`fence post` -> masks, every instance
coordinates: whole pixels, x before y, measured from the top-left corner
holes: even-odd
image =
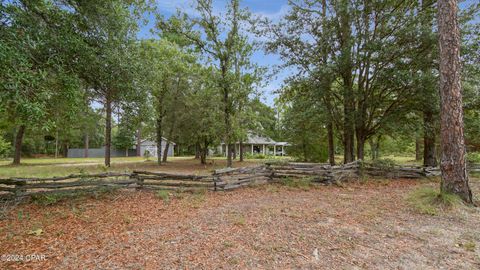
[[[136,179],[137,184],[137,188],[135,189],[140,190],[138,189],[143,189],[144,179],[141,177],[136,173],[132,173],[130,176],[131,179]]]
[[[27,191],[26,186],[26,180],[15,180],[15,197],[19,197],[23,196],[26,192]]]

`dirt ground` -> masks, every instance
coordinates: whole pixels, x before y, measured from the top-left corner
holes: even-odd
[[[413,180],[396,180],[349,184],[344,187],[322,186],[305,190],[276,185],[251,187],[224,193],[191,194],[165,201],[152,192],[132,191],[120,191],[97,198],[83,198],[61,202],[50,206],[31,204],[20,205],[5,219],[0,222],[0,254],[4,255],[0,264],[0,269],[287,269],[295,268],[308,269],[480,269],[480,211],[478,207],[462,207],[433,216],[421,214],[411,209],[404,198],[409,192],[421,186],[438,186],[438,184]],[[24,255],[20,262],[6,262],[7,255]],[[480,181],[476,180],[471,183],[476,193],[480,192]],[[28,254],[37,254],[35,258],[26,259]]]

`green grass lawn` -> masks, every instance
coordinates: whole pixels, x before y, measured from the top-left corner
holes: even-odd
[[[112,167],[108,168],[104,166],[104,158],[25,158],[21,160],[21,165],[17,166],[11,165],[12,160],[4,160],[0,161],[0,178],[11,177],[40,177],[61,176],[70,174],[85,173],[96,173],[110,171],[122,172],[125,171],[130,171],[154,164],[154,160],[152,157],[148,163],[144,157],[114,157],[111,160]],[[169,157],[169,161],[173,162],[183,160],[190,159],[193,157]]]
[[[120,172],[130,172],[134,170],[140,170],[161,171],[166,170],[170,172],[187,173],[197,173],[224,167],[225,157],[216,157],[208,158],[210,165],[206,166],[200,165],[198,160],[194,160],[191,155],[186,157],[168,157],[169,162],[167,165],[159,166],[155,163],[155,159],[151,157],[149,161],[142,157],[116,157],[111,159],[111,168],[104,167],[104,158],[23,158],[21,166],[15,166],[11,165],[12,160],[4,160],[0,161],[0,178],[15,177],[42,177],[61,176],[70,174],[87,173],[96,173],[109,171]],[[394,155],[381,157],[391,159],[400,164],[419,164],[410,156],[395,156]],[[249,159],[245,161],[248,163],[261,163],[273,159],[273,157],[267,157],[264,159]],[[336,156],[337,165],[342,163],[343,156]],[[275,159],[280,159],[289,160],[289,157],[275,157]],[[235,166],[245,166],[241,163],[236,163]]]

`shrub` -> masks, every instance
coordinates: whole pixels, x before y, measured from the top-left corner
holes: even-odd
[[[377,167],[384,170],[389,170],[394,168],[396,164],[394,160],[386,158],[384,159],[373,160],[372,165],[375,167]]]
[[[9,142],[5,141],[3,137],[0,136],[0,158],[5,158],[9,156],[11,151],[11,144]]]

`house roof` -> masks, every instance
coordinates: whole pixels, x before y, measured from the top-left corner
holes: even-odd
[[[141,145],[155,145],[157,144],[156,141],[151,140],[147,139],[145,139],[141,141]],[[165,141],[169,142],[174,145],[177,145],[172,141],[170,141],[164,137],[162,137],[162,140]]]
[[[250,133],[252,134],[248,134],[247,140],[243,143],[252,144],[269,144],[273,145],[277,142],[268,137],[265,137],[254,134]]]
[[[249,133],[246,140],[241,143],[246,144],[251,144],[270,145],[277,145],[278,143],[270,138],[258,135],[251,133]],[[225,142],[222,142],[222,146],[224,143]],[[238,141],[237,143],[239,143]]]
[[[277,142],[276,145],[279,146],[291,146],[291,144],[287,142]]]

